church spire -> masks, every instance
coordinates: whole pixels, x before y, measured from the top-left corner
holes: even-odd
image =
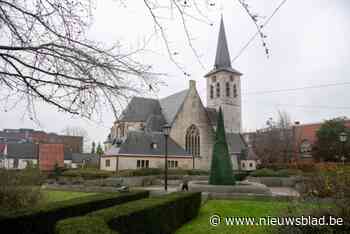
[[[226,68],[231,68],[231,62],[228,48],[225,31],[223,19],[222,14],[221,16],[220,28],[219,33],[217,47],[216,55],[215,59],[215,63],[214,65],[215,69]]]

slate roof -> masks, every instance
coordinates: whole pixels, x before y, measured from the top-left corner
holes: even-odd
[[[215,61],[214,67],[217,68],[231,68],[231,61],[228,48],[225,30],[223,20],[223,18],[221,17],[219,33],[217,47]]]
[[[216,126],[217,122],[218,113],[217,112],[215,108],[206,108],[206,109],[208,116],[210,122],[212,126]]]
[[[122,114],[120,121],[125,122],[145,122],[150,115],[153,114],[157,115],[161,115],[161,110],[160,105],[158,100],[154,99],[138,97],[133,97]]]
[[[172,123],[184,101],[185,97],[186,98],[188,91],[188,89],[182,91],[169,96],[159,100],[162,111],[163,116],[164,114],[165,119],[168,124],[172,124]]]
[[[150,115],[146,122],[145,130],[149,132],[161,132],[163,127],[164,126],[166,122],[163,116],[164,115]]]
[[[88,163],[93,163],[97,164],[98,162],[98,156],[95,154],[78,153],[73,153],[72,156],[72,163],[83,163],[83,160],[88,160]]]
[[[216,56],[215,58],[214,69],[205,75],[205,77],[212,75],[220,71],[226,71],[234,73],[239,75],[243,75],[241,73],[233,68],[232,68],[231,64],[231,60],[228,48],[225,30],[223,20],[223,18],[221,17],[219,33],[217,45]]]
[[[119,152],[120,148],[119,148],[114,145],[112,147],[106,151],[104,155],[109,156],[115,156],[119,154]]]
[[[22,143],[14,144],[16,143],[12,144],[7,144],[7,158],[27,159],[37,159],[38,157],[37,147],[35,144],[29,143]]]
[[[72,160],[72,152],[71,152],[65,148],[64,151],[64,160]]]
[[[121,155],[138,155],[163,156],[165,153],[165,139],[163,134],[159,132],[154,132],[130,131],[124,143],[120,147],[119,151],[114,150],[116,154]],[[169,137],[168,140],[168,155],[175,156],[185,156],[192,157],[192,155],[185,151],[185,150]],[[156,144],[157,146],[156,148],[152,148],[152,144]],[[111,155],[112,151],[105,155]]]
[[[240,153],[248,147],[244,141],[243,137],[238,133],[226,133],[226,138],[230,154],[231,153]]]

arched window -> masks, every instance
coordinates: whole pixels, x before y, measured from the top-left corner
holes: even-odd
[[[235,83],[233,86],[233,96],[236,98],[238,96],[237,91],[237,87]]]
[[[226,82],[226,97],[230,97],[230,83],[228,82]]]
[[[185,138],[186,140],[186,151],[194,156],[199,156],[200,154],[200,138],[199,129],[194,125],[192,125],[187,129]]]
[[[118,139],[119,137],[123,137],[124,135],[124,133],[121,126],[118,126],[117,129],[117,135]]]
[[[214,97],[214,88],[212,84],[210,87],[210,98],[213,99]]]
[[[216,86],[216,96],[219,97],[220,97],[220,83],[217,83]]]

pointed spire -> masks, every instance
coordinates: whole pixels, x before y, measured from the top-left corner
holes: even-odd
[[[220,27],[218,41],[216,54],[215,63],[214,65],[216,69],[223,68],[231,68],[231,62],[228,48],[225,31],[223,19],[223,17],[221,14],[221,18]]]

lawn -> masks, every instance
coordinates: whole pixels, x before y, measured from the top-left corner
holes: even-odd
[[[48,203],[60,201],[68,200],[85,196],[95,195],[96,193],[79,192],[73,191],[66,191],[48,190],[42,190],[44,203]]]
[[[236,226],[226,226],[223,222],[215,227],[209,224],[209,218],[216,213],[222,217],[229,216],[229,217],[236,216],[262,217],[271,216],[281,216],[283,210],[286,209],[289,203],[284,201],[269,201],[247,200],[209,200],[201,209],[199,215],[197,218],[186,224],[175,233],[178,234],[206,234],[215,233],[226,234],[243,233],[247,234],[266,233],[271,231],[271,227],[265,226],[242,225]]]

